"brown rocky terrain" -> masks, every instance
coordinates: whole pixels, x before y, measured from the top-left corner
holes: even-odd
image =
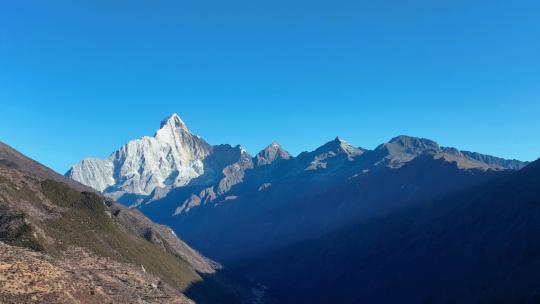
[[[65,252],[62,259],[55,259],[45,254],[27,249],[10,245],[0,242],[0,255],[2,259],[0,263],[0,302],[5,303],[131,303],[194,303],[182,294],[163,282],[157,277],[144,271],[141,267],[124,263],[120,263],[108,258],[101,258],[81,248],[73,248]]]

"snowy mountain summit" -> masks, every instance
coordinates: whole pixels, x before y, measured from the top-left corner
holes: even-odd
[[[192,134],[177,114],[173,114],[161,122],[160,128],[153,137],[146,136],[129,142],[114,152],[106,159],[88,158],[73,166],[66,175],[78,181],[95,189],[109,194],[113,197],[118,197],[125,193],[140,195],[149,195],[155,188],[172,188],[185,185],[195,178],[201,176],[204,172],[203,160],[212,152],[212,146],[199,137]]]

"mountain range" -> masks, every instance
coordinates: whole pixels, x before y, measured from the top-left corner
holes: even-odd
[[[232,186],[242,182],[244,173],[258,167],[270,165],[277,161],[288,160],[302,167],[297,169],[311,171],[327,168],[328,164],[342,159],[344,154],[348,161],[370,158],[371,162],[366,167],[372,166],[397,168],[418,156],[427,153],[432,153],[434,158],[442,158],[448,161],[457,163],[459,167],[464,169],[475,168],[487,170],[521,169],[526,163],[515,160],[507,160],[491,156],[439,146],[436,142],[426,139],[404,136],[397,137],[371,151],[353,146],[338,137],[311,152],[304,152],[294,158],[276,142],[272,143],[253,157],[239,145],[233,147],[227,144],[212,146],[197,135],[193,135],[177,114],[172,114],[161,122],[160,127],[153,137],[146,136],[129,142],[115,151],[106,159],[92,158],[83,159],[80,163],[73,165],[65,175],[83,184],[104,193],[110,197],[127,203],[131,202],[135,204],[146,203],[165,196],[171,190],[176,188],[217,184],[216,193],[221,195],[229,191]]]
[[[66,175],[101,192],[110,198],[137,209],[156,222],[168,225],[189,244],[211,258],[218,261],[235,274],[266,285],[271,293],[284,303],[337,301],[344,303],[399,301],[399,294],[409,296],[412,303],[484,300],[503,295],[492,289],[503,281],[498,277],[476,273],[487,269],[469,267],[472,259],[479,259],[480,246],[491,236],[511,241],[503,223],[494,227],[479,226],[469,231],[465,228],[475,222],[494,224],[499,214],[490,211],[488,201],[496,199],[499,212],[504,212],[505,203],[517,205],[508,193],[517,193],[518,182],[538,164],[506,159],[442,146],[429,139],[406,136],[397,136],[371,150],[354,146],[338,137],[312,151],[293,156],[275,141],[253,157],[240,146],[212,145],[190,132],[178,115],[173,114],[162,121],[160,128],[153,136],[131,141],[114,152],[106,159],[85,159],[71,168]],[[456,294],[444,294],[444,280],[433,280],[434,272],[422,267],[422,258],[432,263],[432,268],[451,274],[448,280]],[[496,243],[488,243],[494,250],[493,268],[495,262],[512,264],[503,260],[505,248]],[[535,297],[523,294],[533,290],[513,285],[516,289],[508,292],[508,296],[529,300]],[[395,298],[382,296],[390,287],[399,290]],[[467,274],[471,288],[454,278]],[[526,198],[535,198],[532,185],[526,189]],[[437,238],[446,233],[449,238],[448,245]],[[445,246],[454,251],[455,257],[444,254]],[[416,269],[426,272],[420,277],[410,272]],[[512,273],[500,272],[500,276],[512,277]],[[460,234],[470,242],[461,244]],[[405,275],[413,278],[408,282],[402,281]],[[291,277],[283,278],[283,273],[292,273]],[[436,257],[428,257],[430,252],[437,253]],[[534,274],[523,274],[527,278],[533,278]],[[535,229],[533,224],[523,229]],[[398,272],[391,277],[384,274]],[[498,190],[501,196],[492,196]]]

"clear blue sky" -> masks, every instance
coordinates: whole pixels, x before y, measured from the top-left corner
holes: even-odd
[[[194,132],[213,144],[241,144],[253,154],[275,139],[293,153],[311,150],[338,135],[358,146],[372,148],[396,135],[405,134],[430,138],[441,144],[505,157],[532,160],[540,156],[540,1],[402,1],[283,0],[263,1],[165,1],[29,1],[3,1],[0,8],[0,139],[61,173],[85,156],[104,157],[129,140],[154,133],[163,117],[176,111]]]

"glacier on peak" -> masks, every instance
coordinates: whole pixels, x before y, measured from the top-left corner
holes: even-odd
[[[172,114],[161,122],[160,128],[153,137],[145,136],[139,139],[130,141],[111,154],[107,159],[88,158],[73,166],[66,175],[97,190],[107,193],[129,193],[141,195],[148,195],[157,187],[164,188],[182,186],[204,173],[203,159],[212,152],[212,147],[202,139],[192,134],[177,114]]]

